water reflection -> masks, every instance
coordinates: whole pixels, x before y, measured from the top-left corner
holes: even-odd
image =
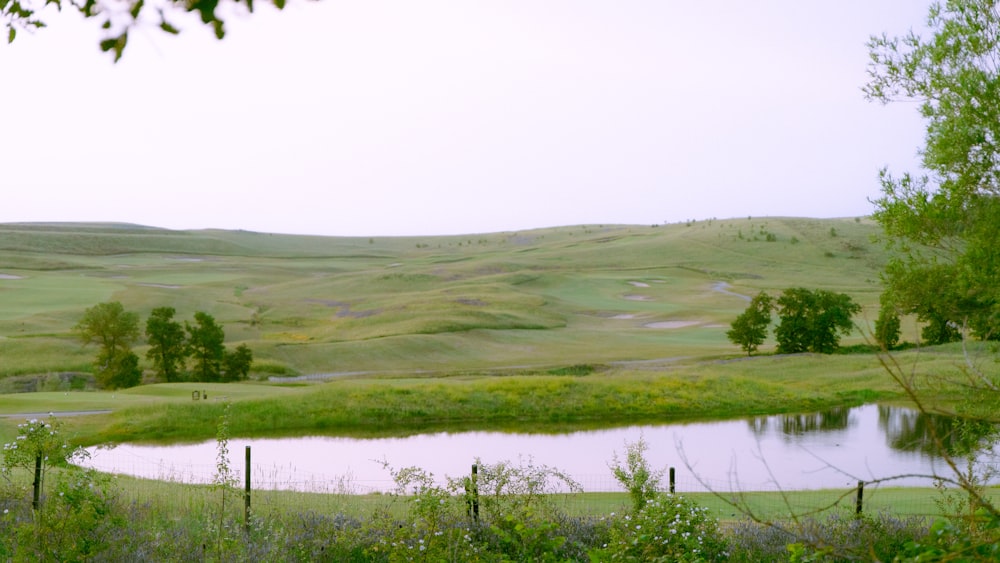
[[[776,423],[780,426],[782,434],[786,436],[798,436],[809,433],[839,431],[847,429],[851,423],[850,412],[855,409],[844,407],[814,413],[756,417],[747,421],[755,435],[760,436],[766,435]]]
[[[879,406],[879,426],[885,434],[891,447],[899,451],[918,452],[935,456],[942,450],[953,456],[961,456],[977,450],[991,437],[996,435],[997,429],[995,425],[982,421],[962,419],[946,415],[926,413],[904,408],[885,406]]]
[[[252,446],[254,463],[250,473],[256,488],[288,488],[304,490],[367,492],[392,490],[391,476],[380,460],[395,468],[418,466],[439,478],[464,476],[477,458],[488,464],[530,458],[534,464],[558,468],[590,491],[620,490],[608,466],[614,455],[623,456],[626,442],[647,441],[650,465],[657,468],[676,467],[679,491],[851,488],[860,480],[870,481],[897,475],[948,475],[948,468],[935,454],[932,436],[941,436],[954,451],[983,439],[983,427],[954,432],[954,423],[901,408],[869,405],[850,409],[833,409],[819,413],[759,417],[743,420],[638,426],[548,434],[524,434],[504,432],[437,432],[401,437],[356,438],[346,437],[307,437],[272,439],[231,439],[229,448],[241,465],[243,446]],[[217,444],[210,441],[199,444],[168,446],[123,445],[112,449],[92,449],[88,465],[102,470],[145,477],[211,483]],[[912,477],[891,482],[901,486],[929,486],[930,479]]]

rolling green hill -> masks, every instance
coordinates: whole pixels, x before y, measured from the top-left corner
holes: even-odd
[[[741,218],[659,226],[592,225],[464,236],[364,238],[277,235],[238,231],[175,231],[123,224],[0,224],[0,376],[88,369],[94,350],[81,348],[70,331],[86,307],[116,299],[145,318],[153,307],[173,305],[183,321],[204,310],[225,325],[228,344],[246,343],[253,349],[260,373],[460,371],[646,361],[664,363],[673,358],[735,356],[740,352],[724,338],[728,323],[747,306],[744,298],[762,289],[777,292],[786,287],[802,286],[847,292],[866,307],[863,320],[876,318],[878,273],[885,260],[876,225],[867,219]]]

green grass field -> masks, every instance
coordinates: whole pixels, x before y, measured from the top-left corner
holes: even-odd
[[[0,225],[0,376],[84,370],[94,351],[81,348],[70,331],[85,309],[101,301],[117,300],[143,317],[157,306],[174,306],[181,321],[206,310],[224,324],[230,343],[248,343],[261,365],[290,373],[483,369],[517,366],[556,366],[688,356],[737,356],[739,351],[725,340],[724,328],[745,306],[744,300],[718,290],[720,281],[730,284],[725,289],[742,295],[800,285],[848,292],[867,308],[862,321],[873,318],[879,290],[878,272],[885,259],[881,246],[870,241],[878,229],[869,220],[743,219],[660,226],[579,226],[482,235],[410,238],[333,238],[218,231],[185,232],[112,225]],[[677,323],[678,328],[647,328],[650,323]]]

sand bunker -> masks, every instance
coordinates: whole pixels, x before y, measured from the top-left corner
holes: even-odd
[[[629,281],[628,283],[633,286],[636,287],[642,288],[646,288],[650,287],[650,285],[646,283],[637,281]]]
[[[649,301],[653,300],[649,296],[633,294],[627,294],[623,296],[624,299],[632,301]]]
[[[663,321],[644,324],[645,328],[660,329],[676,329],[700,325],[701,321]]]
[[[23,279],[23,277],[14,275],[6,274],[0,274],[0,280],[16,280]]]
[[[628,320],[635,319],[637,315],[633,314],[619,314],[611,317],[609,318],[616,320]]]
[[[205,260],[204,258],[194,257],[186,257],[180,256],[182,257],[167,257],[166,260],[169,260],[181,262],[204,262]]]

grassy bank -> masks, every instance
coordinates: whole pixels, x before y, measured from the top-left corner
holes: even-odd
[[[225,404],[232,403],[230,418],[232,435],[247,437],[307,434],[365,436],[410,434],[433,429],[558,431],[625,424],[730,418],[761,414],[807,412],[878,401],[903,401],[902,393],[872,354],[765,356],[727,360],[708,360],[600,368],[587,375],[553,375],[539,371],[472,372],[432,376],[339,378],[324,382],[284,384],[264,383],[218,384],[183,383],[148,385],[118,392],[62,392],[3,395],[0,414],[111,410],[110,414],[73,417],[69,429],[82,444],[133,441],[194,441],[212,438]],[[958,372],[964,360],[959,346],[901,352],[895,357],[919,378]],[[943,403],[953,397],[941,385],[926,385],[929,398]],[[0,437],[10,437],[16,418],[0,419]],[[208,400],[192,401],[193,392],[208,394]]]
[[[433,429],[530,429],[538,431],[647,422],[727,418],[757,414],[816,411],[831,407],[897,399],[901,396],[870,356],[760,358],[736,362],[705,362],[659,371],[612,369],[584,376],[528,375],[457,375],[449,377],[343,379],[291,388],[261,385],[206,386],[211,401],[191,401],[192,384],[147,386],[115,395],[120,407],[108,415],[75,418],[72,427],[82,443],[197,440],[212,438],[225,404],[231,401],[230,426],[233,435],[244,437],[310,434],[367,436],[376,435],[403,435]],[[97,409],[101,401],[87,403]]]

